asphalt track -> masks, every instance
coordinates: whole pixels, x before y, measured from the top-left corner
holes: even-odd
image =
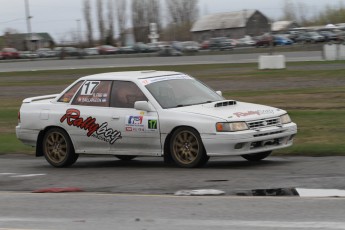
[[[172,195],[179,190],[212,189],[222,190],[228,195],[235,195],[240,192],[258,189],[289,188],[332,189],[345,189],[345,157],[279,157],[271,156],[261,162],[249,162],[240,157],[213,157],[204,168],[186,169],[165,165],[161,157],[140,157],[130,161],[121,161],[112,156],[81,156],[71,168],[55,168],[49,165],[43,157],[38,158],[28,155],[15,155],[9,154],[0,156],[0,191],[7,191],[30,192],[40,189],[55,187],[76,187],[86,192],[95,192],[116,193]]]
[[[164,165],[161,158],[141,158],[128,162],[124,162],[112,157],[97,156],[81,157],[73,167],[60,169],[51,167],[44,159],[28,155],[9,155],[0,155],[0,230],[59,230],[92,230],[96,229],[143,230],[168,230],[183,229],[191,230],[228,229],[245,230],[249,229],[268,230],[278,229],[291,230],[317,229],[330,230],[345,229],[345,199],[333,197],[312,198],[293,196],[237,196],[235,192],[261,188],[295,187],[314,188],[345,188],[345,172],[343,168],[345,157],[270,157],[260,163],[251,163],[236,157],[225,157],[212,159],[204,168],[194,169],[183,169]],[[182,189],[221,189],[227,193],[222,196],[174,196],[175,191]],[[37,189],[60,188],[73,188],[80,188],[81,192],[65,193],[31,193]]]

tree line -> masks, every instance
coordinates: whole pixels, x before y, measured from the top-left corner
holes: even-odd
[[[115,28],[118,32],[118,42],[124,45],[128,28],[129,21],[131,21],[132,32],[137,42],[148,42],[149,28],[150,23],[156,23],[159,32],[163,40],[191,40],[191,35],[190,30],[193,24],[198,17],[199,12],[198,5],[198,0],[166,0],[163,2],[159,0],[96,0],[95,5],[91,5],[91,0],[83,0],[83,14],[86,27],[86,35],[88,46],[92,48],[96,43],[114,45],[116,41],[114,40],[115,34]],[[99,32],[99,36],[95,38],[93,33],[94,27],[92,16],[93,9],[96,13],[97,28]]]
[[[281,19],[283,20],[296,21],[299,25],[304,26],[316,26],[330,24],[345,23],[345,5],[341,2],[334,6],[328,5],[323,9],[319,11],[316,8],[310,7],[306,4],[300,1],[284,0],[283,5],[283,14]]]

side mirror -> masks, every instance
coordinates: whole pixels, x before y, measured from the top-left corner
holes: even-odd
[[[148,112],[156,111],[154,109],[149,102],[145,101],[136,101],[134,105],[134,107],[136,110],[140,110]]]
[[[222,96],[222,91],[216,91],[217,94],[221,96]]]

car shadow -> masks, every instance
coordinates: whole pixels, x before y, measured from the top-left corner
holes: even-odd
[[[114,158],[110,158],[86,157],[80,157],[78,160],[71,168],[131,168],[157,168],[159,169],[170,168],[183,169],[172,163],[170,164],[164,163],[163,158],[149,157],[140,157],[129,161],[125,161]],[[270,158],[257,162],[252,162],[235,158],[222,158],[221,160],[217,158],[211,158],[206,165],[198,168],[207,170],[210,169],[252,169],[269,167],[290,164],[294,161],[284,158]]]

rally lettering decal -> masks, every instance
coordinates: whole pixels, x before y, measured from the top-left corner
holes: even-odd
[[[69,109],[65,112],[67,113],[61,117],[60,121],[62,124],[65,120],[69,126],[79,127],[77,128],[83,129],[87,131],[87,136],[89,137],[91,136],[100,140],[102,140],[111,144],[114,144],[117,140],[122,138],[121,133],[121,132],[108,127],[108,123],[106,122],[105,122],[100,125],[96,122],[96,118],[92,118],[91,116],[85,119],[81,117],[80,116],[80,111],[76,109]]]
[[[234,115],[238,117],[238,118],[241,117],[249,116],[254,115],[272,114],[274,114],[274,111],[272,110],[257,110],[255,111],[239,112],[234,113]]]

